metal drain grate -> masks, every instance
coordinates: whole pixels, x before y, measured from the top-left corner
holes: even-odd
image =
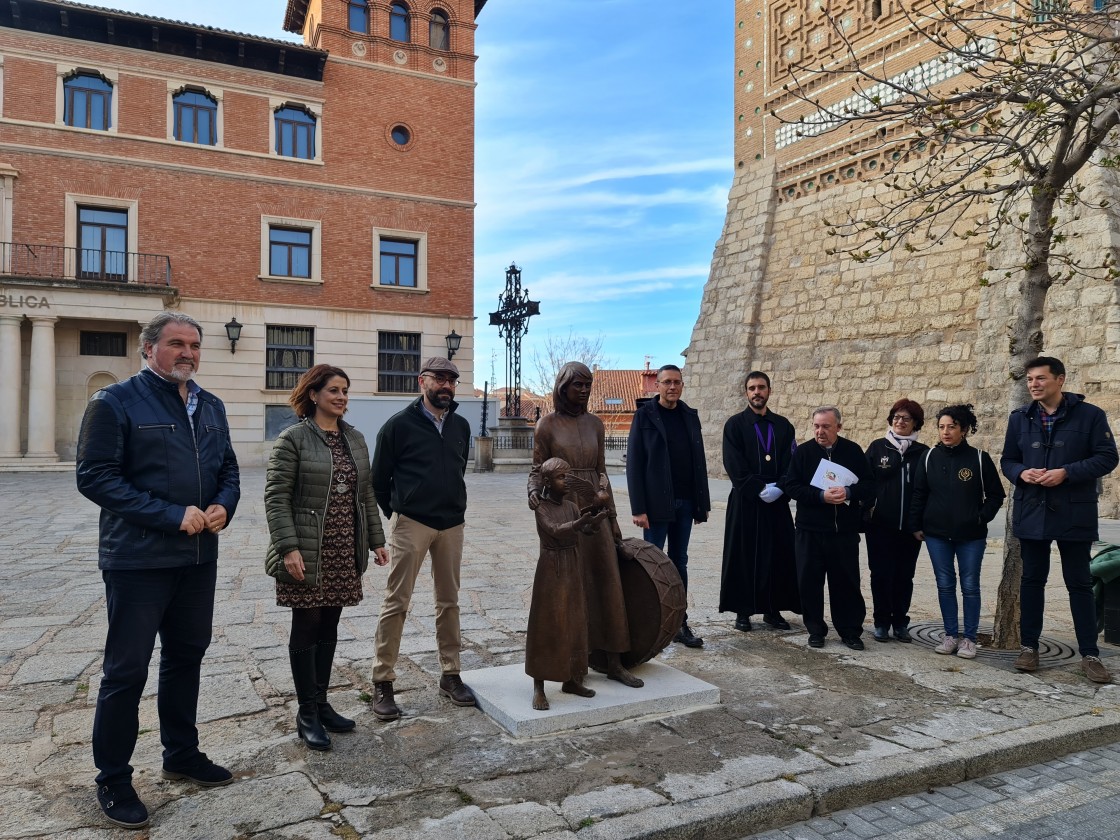
[[[1081,658],[1077,650],[1063,642],[1043,637],[1039,643],[1039,669],[1079,662]],[[935,649],[944,640],[944,629],[942,625],[930,623],[912,623],[909,628],[916,644]],[[1014,670],[1013,663],[1019,654],[1019,650],[998,650],[984,646],[977,646],[977,659],[987,664],[1007,670]],[[980,626],[979,635],[990,635],[993,630],[990,626]],[[1107,654],[1102,651],[1102,658]]]

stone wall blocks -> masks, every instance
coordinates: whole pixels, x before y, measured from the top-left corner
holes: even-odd
[[[1056,328],[1046,329],[1046,325],[1044,322],[1044,328],[1045,344],[1046,348],[1051,349],[1056,353],[1063,352],[1068,353],[1075,345],[1075,331],[1071,328]]]
[[[1088,287],[1080,291],[1080,297],[1079,304],[1083,307],[1093,307],[1114,305],[1116,296],[1113,286],[1105,285]]]
[[[1100,361],[1101,353],[1100,347],[1096,346],[1085,346],[1075,349],[1071,355],[1070,366],[1080,368]]]
[[[963,296],[956,292],[941,296],[940,303],[940,307],[943,312],[956,312],[962,309],[963,301]]]

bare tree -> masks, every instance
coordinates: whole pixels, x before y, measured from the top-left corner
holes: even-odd
[[[892,75],[883,57],[873,58],[857,38],[849,36],[839,18],[832,24],[842,46],[830,64],[796,67],[789,86],[805,112],[798,119],[782,118],[798,135],[811,136],[843,130],[872,139],[872,146],[890,150],[875,210],[861,209],[827,223],[840,244],[829,252],[861,261],[872,260],[899,247],[911,252],[937,248],[950,239],[983,237],[990,259],[982,282],[1018,282],[1019,293],[1009,333],[1010,409],[1028,402],[1024,363],[1042,351],[1044,305],[1049,287],[1080,273],[1116,278],[1113,253],[1078,248],[1077,221],[1085,211],[1104,211],[1108,199],[1093,198],[1076,176],[1088,167],[1116,168],[1120,97],[1120,16],[1109,0],[929,0],[899,4],[907,27],[935,49],[934,57]],[[1009,527],[996,615],[995,646],[1017,648],[1021,557]],[[847,98],[823,100],[818,91],[841,81]],[[1016,254],[1013,264],[993,264],[992,254]]]
[[[564,364],[571,361],[581,362],[591,368],[595,366],[610,367],[614,362],[603,355],[604,336],[600,333],[593,338],[576,334],[570,327],[567,335],[556,335],[548,331],[544,340],[535,345],[530,355],[530,369],[528,379],[528,385],[533,392],[539,395],[551,394],[555,381],[556,375]]]

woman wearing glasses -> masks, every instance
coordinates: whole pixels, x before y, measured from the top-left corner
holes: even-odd
[[[911,533],[908,518],[916,466],[929,448],[916,440],[924,421],[924,410],[917,402],[903,398],[895,402],[888,415],[888,429],[885,437],[873,441],[865,452],[876,482],[876,498],[869,504],[865,503],[863,514],[866,525],[867,548],[873,603],[874,639],[880,642],[889,642],[892,630],[897,641],[910,642],[908,611],[912,600],[914,575],[921,542]]]

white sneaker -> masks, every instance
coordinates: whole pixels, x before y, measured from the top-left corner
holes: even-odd
[[[935,648],[935,653],[945,655],[950,655],[956,652],[958,648],[958,642],[956,636],[945,636],[941,644]]]
[[[962,638],[959,643],[956,654],[959,658],[971,659],[975,658],[977,654],[976,643],[967,638]]]

